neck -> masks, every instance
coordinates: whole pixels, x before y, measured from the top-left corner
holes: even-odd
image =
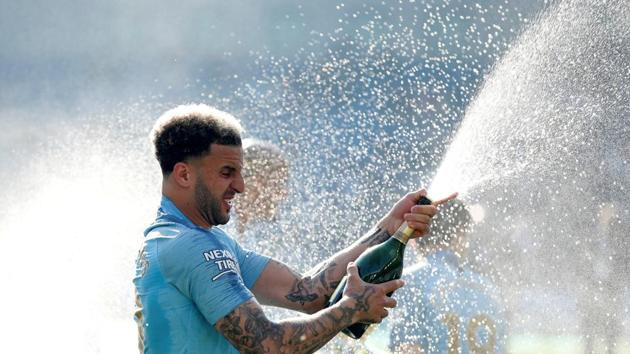
[[[164,183],[162,191],[163,195],[169,198],[182,213],[194,224],[202,228],[206,228],[207,229],[213,226],[213,225],[209,223],[196,206],[196,204],[193,197],[186,194],[185,191],[174,191],[173,188],[169,188],[168,184]]]

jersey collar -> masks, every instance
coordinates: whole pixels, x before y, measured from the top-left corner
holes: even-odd
[[[157,221],[173,221],[184,225],[190,228],[200,228],[196,225],[178,209],[171,199],[163,195],[160,204],[157,215]]]

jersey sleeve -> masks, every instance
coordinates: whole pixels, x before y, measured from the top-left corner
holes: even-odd
[[[241,275],[244,282],[247,288],[251,289],[258,278],[268,263],[270,259],[270,257],[260,254],[254,251],[242,248],[237,244],[238,250],[238,256],[242,271]]]
[[[158,251],[160,266],[167,281],[176,287],[180,292],[193,301],[208,322],[213,325],[220,319],[228,314],[241,304],[254,296],[246,286],[241,275],[241,269],[247,265],[239,264],[236,254],[237,251],[231,245],[216,241],[206,235],[194,232],[189,232],[174,239]]]

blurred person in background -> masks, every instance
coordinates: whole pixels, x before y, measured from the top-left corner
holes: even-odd
[[[465,262],[468,245],[467,236],[471,231],[473,220],[465,205],[460,200],[452,200],[441,207],[430,228],[428,235],[413,242],[420,257],[419,262],[405,270],[403,278],[408,285],[395,295],[401,309],[381,325],[389,335],[389,348],[396,353],[500,353],[506,352],[507,328],[506,312],[499,291],[487,278],[469,269]]]
[[[243,178],[247,188],[235,200],[235,224],[241,243],[246,243],[250,240],[243,237],[246,230],[260,221],[266,222],[275,221],[281,203],[286,199],[288,191],[289,169],[288,161],[280,149],[273,143],[256,139],[249,138],[242,141],[243,154]]]
[[[581,258],[585,260],[579,267],[578,271],[581,278],[578,283],[578,307],[581,319],[580,325],[581,335],[584,346],[584,353],[589,354],[603,352],[610,354],[616,353],[623,330],[624,303],[628,294],[628,274],[630,274],[630,263],[628,259],[630,252],[630,239],[614,203],[609,201],[602,204],[596,229],[591,238],[582,250],[585,254]]]

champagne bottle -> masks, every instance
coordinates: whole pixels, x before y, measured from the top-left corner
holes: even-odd
[[[356,259],[355,263],[358,269],[359,275],[363,281],[370,283],[381,283],[400,278],[402,274],[403,266],[403,256],[407,241],[414,231],[405,221],[389,239],[382,243],[371,247],[366,250]],[[359,339],[365,332],[370,325],[366,323],[355,323],[342,330],[343,333],[355,339]],[[329,307],[336,303],[342,298],[347,282],[347,276],[344,276],[340,283],[334,291],[328,304]],[[429,205],[433,202],[425,197],[421,197],[417,204],[420,205]]]

